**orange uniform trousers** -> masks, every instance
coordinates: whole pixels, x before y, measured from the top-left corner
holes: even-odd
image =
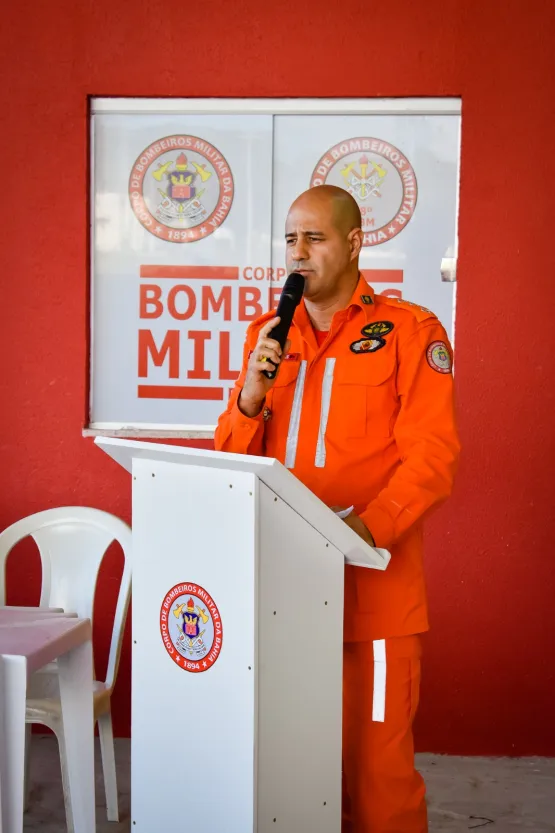
[[[343,729],[343,816],[342,833],[428,833],[424,781],[414,767],[414,751],[412,727],[419,700],[421,649],[420,636],[385,639],[385,669],[376,663],[374,642],[369,641],[344,643]],[[385,708],[378,702],[383,694],[383,674],[385,670]],[[372,719],[376,706],[384,718],[383,722]]]

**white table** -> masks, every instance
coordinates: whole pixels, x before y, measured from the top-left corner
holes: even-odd
[[[0,832],[5,833],[22,833],[23,827],[25,735],[25,712],[27,684],[30,675],[48,663],[57,660],[68,769],[68,776],[74,820],[75,833],[95,833],[93,708],[93,683],[92,632],[90,619],[81,619],[55,611],[0,607]]]

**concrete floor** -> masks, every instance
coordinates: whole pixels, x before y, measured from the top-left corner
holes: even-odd
[[[536,758],[510,759],[469,758],[426,755],[419,755],[417,764],[428,785],[430,833],[462,833],[471,829],[496,833],[513,833],[517,831],[532,831],[536,833],[555,833],[555,759]],[[25,818],[24,833],[63,833],[66,829],[56,740],[48,736],[34,736],[31,764],[31,793],[30,808]],[[129,741],[118,739],[115,744],[118,770],[121,820],[118,824],[106,822],[99,749],[96,754],[97,772],[97,833],[127,833],[131,830],[129,774],[130,750]]]

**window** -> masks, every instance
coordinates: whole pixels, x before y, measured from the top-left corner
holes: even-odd
[[[365,244],[359,265],[376,291],[402,297],[434,310],[453,339],[460,141],[460,99],[333,100],[241,100],[95,99],[92,103],[92,180],[90,433],[210,437],[239,372],[245,331],[250,321],[277,304],[285,276],[284,222],[289,205],[305,188],[327,182],[349,189],[361,206]]]

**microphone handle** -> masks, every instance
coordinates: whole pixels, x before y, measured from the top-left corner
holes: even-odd
[[[276,314],[281,320],[274,329],[268,334],[268,338],[278,341],[282,349],[284,348],[295,310],[297,304],[294,298],[288,295],[283,295],[280,300]],[[278,368],[271,370],[266,370],[262,371],[265,376],[271,380],[275,378]]]

